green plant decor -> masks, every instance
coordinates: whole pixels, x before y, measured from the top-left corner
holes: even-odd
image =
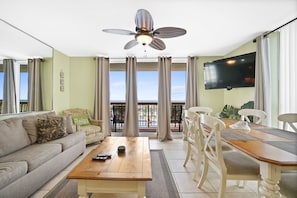
[[[237,119],[238,120],[240,119],[240,115],[238,113],[239,108],[234,107],[231,105],[225,105],[221,113],[220,112],[220,117],[225,118]]]
[[[239,110],[242,109],[253,109],[254,107],[254,101],[250,101],[244,104],[239,108],[237,108],[231,105],[225,105],[221,113],[220,112],[220,117],[223,118],[229,118],[233,119],[240,120],[241,116],[238,113]],[[251,117],[250,115],[249,118],[252,122],[253,118],[252,115]]]

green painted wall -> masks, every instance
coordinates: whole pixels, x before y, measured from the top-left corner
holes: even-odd
[[[53,61],[53,110],[54,110],[58,113],[59,113],[63,110],[69,108],[70,100],[70,83],[69,85],[70,79],[70,58],[64,54],[56,50],[54,50]],[[65,80],[64,81],[64,91],[60,91],[61,80]],[[60,73],[64,73],[64,78],[62,79],[60,77]]]
[[[94,58],[92,57],[71,57],[70,60],[70,108],[80,107],[81,108],[88,109],[91,113],[93,116],[94,108],[95,86],[95,67],[96,63]]]

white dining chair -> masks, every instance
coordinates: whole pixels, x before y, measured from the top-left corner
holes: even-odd
[[[288,126],[290,126],[293,131],[297,133],[297,126],[296,128],[297,120],[297,113],[283,113],[285,114],[281,114],[278,116],[278,120],[283,122],[283,124],[282,129],[284,130],[288,130]]]
[[[190,111],[191,111],[201,114],[201,113],[204,114],[210,115],[213,111],[213,109],[209,107],[201,106],[194,106],[187,109]]]
[[[242,154],[236,151],[229,151],[223,152],[222,149],[221,134],[221,130],[225,129],[225,124],[219,119],[215,117],[205,115],[201,119],[202,131],[205,141],[204,150],[203,148],[204,156],[203,160],[204,164],[202,174],[198,183],[198,188],[202,188],[207,176],[209,164],[217,174],[220,175],[220,187],[218,197],[224,197],[226,186],[227,180],[234,180],[241,181],[250,180],[254,180],[258,181],[258,186],[260,179],[260,172],[259,165],[255,162],[249,158]],[[214,139],[215,144],[211,143]]]
[[[253,118],[253,123],[258,124],[266,124],[266,120],[267,116],[266,112],[262,111],[263,110],[253,109],[240,109],[238,112],[239,115],[241,115],[241,120],[244,121],[244,120],[248,122],[252,122],[251,121],[249,117],[250,116],[254,117]]]
[[[196,156],[195,158],[196,162],[195,167],[195,171],[193,179],[196,180],[197,176],[199,175],[201,162],[202,162],[202,147],[199,134],[200,126],[200,118],[199,114],[192,111],[188,111],[187,116],[184,121],[186,127],[188,132],[187,139],[187,152],[185,160],[183,166],[185,167],[191,157],[192,160],[194,154]]]

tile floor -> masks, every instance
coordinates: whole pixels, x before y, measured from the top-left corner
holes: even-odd
[[[147,133],[149,134],[142,133],[141,136],[150,136],[150,149],[163,149],[171,171],[181,198],[192,198],[196,197],[203,198],[213,198],[217,197],[218,193],[219,185],[219,177],[215,172],[210,169],[206,181],[201,189],[197,188],[197,182],[193,181],[194,169],[194,160],[189,161],[186,167],[183,167],[183,163],[185,158],[187,146],[185,141],[183,139],[181,133],[174,133],[173,136],[174,137],[172,141],[162,142],[156,139],[156,135],[153,133]],[[257,197],[257,182],[253,181],[248,181],[245,188],[238,188],[235,181],[228,181],[226,190],[225,197],[232,198],[250,198]],[[76,164],[86,156],[95,146],[89,146],[84,154],[81,156],[59,174],[50,181],[37,192],[31,198],[39,198],[43,197],[53,188],[61,182]],[[119,133],[113,133],[113,136],[120,135]]]

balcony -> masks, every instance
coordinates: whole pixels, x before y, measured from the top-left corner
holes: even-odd
[[[138,102],[138,119],[139,131],[142,132],[156,132],[158,120],[157,111],[158,104],[155,102]],[[111,123],[112,131],[117,132],[123,131],[122,130],[124,126],[125,114],[125,105],[127,105],[123,102],[111,102],[111,116],[110,121]],[[180,132],[183,130],[182,127],[182,118],[184,106],[184,102],[172,102],[171,107],[171,130],[175,132]]]
[[[21,101],[20,104],[20,112],[27,112],[28,110],[28,101]],[[0,115],[2,111],[2,100],[0,100]]]

